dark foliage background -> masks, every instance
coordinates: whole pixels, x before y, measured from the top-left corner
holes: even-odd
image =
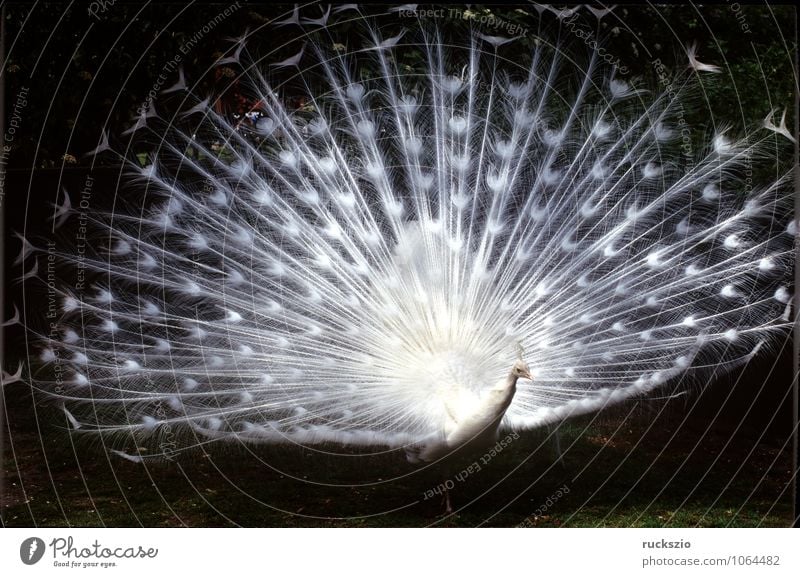
[[[7,4],[5,12],[6,44],[5,89],[9,103],[22,87],[32,87],[25,112],[25,135],[14,142],[9,168],[65,168],[91,163],[81,155],[96,147],[104,129],[116,136],[129,126],[163,68],[194,35],[231,4],[190,2],[186,4],[117,1],[95,16],[89,15],[90,4]],[[757,126],[770,110],[789,108],[789,126],[793,126],[796,77],[793,66],[795,11],[794,6],[725,4],[696,6],[676,5],[655,6],[620,5],[599,21],[585,8],[578,8],[572,16],[560,18],[529,3],[511,6],[471,5],[472,19],[453,24],[467,33],[471,27],[483,33],[503,35],[504,27],[493,31],[475,20],[494,15],[525,31],[505,54],[511,59],[520,59],[520,45],[531,49],[540,33],[580,45],[573,31],[596,38],[627,70],[626,77],[639,79],[642,86],[656,88],[658,83],[652,62],[657,58],[674,71],[686,65],[685,45],[697,41],[699,59],[722,66],[723,74],[703,76],[703,100],[686,117],[695,127],[730,125],[740,130]],[[265,5],[244,3],[215,26],[182,61],[190,83],[198,83],[198,93],[224,91],[225,82],[238,72],[213,66],[214,61],[231,48],[230,38],[251,30],[250,51],[275,60],[291,55],[289,43],[297,38],[298,27],[267,28],[269,22],[291,17],[292,5]],[[383,26],[408,26],[414,19],[387,12],[387,6],[372,4],[361,8]],[[463,16],[464,5],[419,5],[419,9],[438,8]],[[323,8],[312,3],[302,8],[303,17],[320,17]],[[421,54],[405,56],[424,66]],[[178,79],[173,72],[164,87]]]

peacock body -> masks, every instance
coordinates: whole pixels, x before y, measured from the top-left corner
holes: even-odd
[[[197,98],[182,78],[172,89],[190,101],[179,118],[161,127],[152,112],[145,112],[133,132],[154,132],[161,141],[155,162],[133,168],[131,180],[146,189],[147,201],[139,211],[122,209],[93,219],[104,246],[80,261],[95,277],[95,288],[82,294],[64,288],[59,336],[48,339],[40,359],[63,370],[63,381],[36,377],[36,386],[61,401],[73,426],[81,430],[163,437],[181,434],[180,448],[215,440],[419,448],[408,457],[429,461],[483,433],[495,435],[498,427],[533,429],[683,383],[687,375],[705,376],[743,364],[790,326],[795,228],[785,177],[756,188],[745,186],[745,168],[766,158],[764,145],[776,129],[738,139],[721,129],[690,157],[682,146],[682,112],[698,67],[678,76],[663,94],[646,93],[603,66],[594,52],[581,59],[543,40],[522,68],[500,57],[506,39],[479,35],[445,39],[443,31],[424,27],[385,37],[375,26],[363,25],[363,47],[349,55],[334,47],[335,25],[307,24],[305,44],[297,54],[272,66],[246,60],[246,38],[237,39],[226,58],[259,105],[235,119],[213,97]],[[410,70],[401,60],[411,48],[423,53],[424,70]],[[521,350],[528,364],[514,376]],[[59,258],[79,262],[75,252],[65,251]],[[287,104],[300,93],[303,105]]]

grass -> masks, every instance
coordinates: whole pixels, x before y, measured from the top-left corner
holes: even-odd
[[[558,463],[548,433],[525,433],[472,474],[458,475],[477,456],[450,466],[456,515],[444,516],[440,495],[426,498],[443,480],[441,467],[419,469],[407,463],[398,451],[370,456],[351,454],[337,456],[295,447],[210,446],[208,451],[183,455],[172,462],[133,463],[105,451],[103,447],[44,425],[40,436],[31,417],[12,419],[3,462],[5,482],[1,520],[8,527],[45,526],[175,527],[180,526],[332,526],[341,527],[394,526],[653,527],[718,527],[791,526],[791,450],[778,440],[764,441],[753,431],[733,434],[723,427],[683,425],[671,410],[655,417],[634,411],[568,423],[559,429],[563,458]],[[43,423],[55,414],[39,413]]]

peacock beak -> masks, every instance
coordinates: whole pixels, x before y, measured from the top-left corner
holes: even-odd
[[[521,376],[524,378],[532,381],[533,379],[533,375],[528,371],[527,371]]]

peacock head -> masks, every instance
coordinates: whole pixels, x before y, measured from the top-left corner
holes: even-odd
[[[533,380],[533,377],[530,371],[530,369],[526,362],[521,359],[517,359],[514,364],[511,372],[514,377],[518,378],[522,378],[530,380]]]

